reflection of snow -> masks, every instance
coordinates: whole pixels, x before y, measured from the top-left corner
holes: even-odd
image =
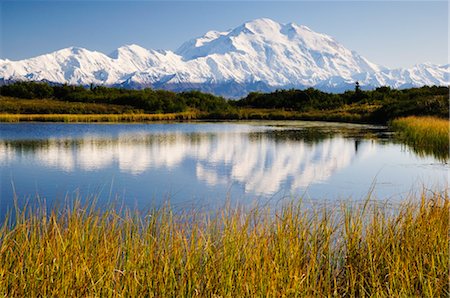
[[[88,171],[105,168],[110,165],[112,161],[117,154],[120,154],[120,150],[116,146],[109,142],[105,144],[97,145],[94,139],[88,139],[83,142],[81,146],[78,147],[75,153],[77,162],[80,168]]]
[[[140,174],[152,168],[175,168],[188,159],[194,160],[196,178],[212,186],[234,181],[244,185],[246,191],[265,194],[273,193],[281,189],[283,183],[289,181],[292,190],[325,181],[336,171],[349,165],[356,154],[354,141],[338,137],[330,138],[312,144],[296,140],[277,141],[263,134],[261,138],[251,139],[247,133],[219,132],[215,134],[197,134],[193,135],[176,133],[141,135],[130,138],[124,135],[114,139],[101,139],[90,137],[71,142],[66,140],[48,140],[44,145],[25,152],[13,149],[10,144],[0,143],[0,162],[12,160],[20,155],[49,167],[53,167],[68,171],[80,170],[91,171],[117,166],[123,173]],[[358,153],[364,156],[372,154],[374,146],[360,146]]]
[[[51,145],[42,150],[37,150],[34,154],[36,155],[32,158],[42,163],[52,167],[61,169],[67,172],[73,171],[75,168],[75,159],[74,155],[69,148],[62,146],[51,146]]]
[[[297,142],[275,143],[268,140],[262,140],[260,144],[251,144],[243,150],[244,152],[240,154],[236,154],[235,162],[233,166],[232,175],[233,179],[244,183],[247,191],[266,193],[272,193],[280,189],[282,183],[289,177],[292,179],[292,189],[306,186],[314,182],[315,183],[323,181],[330,177],[333,172],[348,165],[355,154],[353,144],[341,138],[323,140],[320,144],[310,145],[303,142]]]
[[[225,181],[219,177],[218,173],[211,169],[208,169],[203,166],[199,163],[197,163],[196,168],[196,172],[197,178],[203,181],[212,186],[213,186]]]
[[[0,164],[7,162],[10,160],[14,159],[15,154],[14,149],[10,146],[6,146],[5,144],[1,143],[0,144]]]

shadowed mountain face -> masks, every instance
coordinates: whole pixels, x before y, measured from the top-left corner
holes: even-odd
[[[448,85],[449,65],[441,66],[429,64],[417,65],[409,69],[401,69],[391,70],[373,63],[353,51],[349,50],[328,35],[317,33],[307,27],[294,24],[281,24],[268,19],[256,19],[224,32],[210,31],[204,35],[183,43],[176,52],[148,50],[136,45],[128,45],[121,47],[109,55],[76,47],[67,48],[48,54],[20,61],[0,60],[0,78],[5,81],[28,80],[85,85],[93,84],[134,88],[142,88],[149,87],[179,91],[195,89],[229,97],[240,97],[252,91],[271,91],[278,88],[295,88],[314,87],[326,91],[342,91],[353,87],[355,81],[359,81],[362,86],[368,88],[386,85],[397,88],[427,85]]]

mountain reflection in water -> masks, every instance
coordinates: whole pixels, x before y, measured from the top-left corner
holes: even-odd
[[[139,131],[130,133],[122,132],[113,137],[90,135],[74,138],[55,138],[31,140],[0,140],[0,164],[8,164],[17,161],[29,160],[41,166],[68,172],[81,171],[94,171],[110,168],[117,168],[122,174],[141,175],[154,169],[175,169],[188,160],[194,164],[193,169],[197,179],[211,186],[222,184],[227,185],[234,183],[242,184],[246,192],[258,194],[271,194],[281,190],[286,182],[291,191],[310,185],[324,182],[334,173],[348,166],[357,155],[363,158],[372,155],[376,148],[370,140],[362,142],[358,139],[348,138],[341,134],[309,129],[297,130],[278,128],[277,129],[240,131],[194,132],[187,133],[178,131],[158,132]]]
[[[303,199],[313,204],[328,202],[337,203],[341,200],[366,200],[369,190],[373,199],[405,200],[411,192],[422,192],[424,186],[433,189],[448,185],[448,165],[433,156],[421,155],[394,140],[386,127],[302,121],[260,121],[254,122],[115,124],[90,124],[34,123],[0,124],[0,220],[15,204],[14,197],[19,199],[19,205],[44,199],[47,205],[57,204],[67,198],[98,199],[99,206],[104,206],[113,201],[130,208],[144,209],[160,205],[167,201],[181,210],[191,207],[213,209],[227,203],[252,204],[273,204],[274,208],[287,200]]]

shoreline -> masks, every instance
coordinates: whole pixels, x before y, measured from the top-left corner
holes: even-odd
[[[159,121],[188,121],[192,120],[211,121],[244,121],[248,120],[275,121],[293,120],[304,121],[337,122],[344,123],[364,124],[387,125],[383,123],[371,121],[365,117],[358,114],[344,113],[339,115],[332,112],[322,113],[314,111],[312,112],[299,112],[276,110],[253,109],[251,110],[243,110],[231,113],[185,112],[157,114],[136,113],[124,114],[5,114],[0,114],[0,123],[37,122],[76,123],[145,123]]]

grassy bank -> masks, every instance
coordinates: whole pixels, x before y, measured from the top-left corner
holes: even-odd
[[[178,113],[152,114],[0,114],[0,122],[28,122],[32,121],[39,122],[57,122],[80,123],[103,122],[139,122],[162,121],[193,120],[197,118],[197,113],[193,112],[182,112]]]
[[[443,119],[435,117],[421,117],[409,116],[411,117],[406,117],[395,119],[391,122],[391,127],[398,132],[398,137],[404,142],[412,146],[417,152],[431,153],[447,160],[449,156],[449,145],[450,123],[448,119]]]
[[[51,99],[26,99],[10,97],[0,96],[0,114],[118,114],[143,113],[143,110],[134,108],[130,106],[99,103],[68,102]]]
[[[71,123],[80,122],[86,123],[93,122],[109,122],[113,123],[122,122],[140,122],[163,121],[198,120],[305,120],[332,121],[354,123],[371,123],[359,114],[345,112],[329,113],[324,113],[319,111],[307,112],[298,112],[267,109],[243,109],[235,112],[218,113],[220,112],[212,113],[194,111],[173,113],[162,113],[153,114],[135,113],[113,114],[0,114],[0,122],[73,122]]]
[[[162,297],[236,297],[347,296],[405,297],[410,296],[436,297],[449,295],[449,252],[448,247],[449,215],[449,195],[435,193],[395,207],[368,202],[364,205],[345,204],[339,207],[313,210],[305,208],[299,203],[287,205],[275,214],[266,210],[249,210],[226,208],[214,215],[191,212],[184,214],[175,213],[168,207],[152,211],[145,216],[130,212],[117,212],[111,209],[100,214],[93,208],[76,205],[50,213],[29,210],[18,212],[14,221],[0,228],[0,293],[4,296],[133,296]]]
[[[235,115],[224,115],[223,118],[232,117],[243,120],[300,120],[323,121],[345,122],[352,123],[372,123],[374,122],[370,114],[375,110],[379,108],[379,105],[359,104],[354,104],[352,105],[346,105],[338,109],[321,110],[297,111],[279,109],[247,108],[243,107],[237,109]]]
[[[4,113],[0,112],[0,122],[27,122],[31,121],[40,122],[144,122],[169,120],[273,120],[306,120],[329,121],[356,123],[372,123],[368,113],[361,111],[361,107],[350,107],[340,110],[312,111],[305,112],[289,111],[278,109],[235,108],[235,110],[220,112],[205,112],[194,110],[184,112],[170,113],[157,113],[151,114],[138,111],[119,113],[112,109],[108,114],[108,110],[103,110],[98,113],[78,113],[74,112],[66,113]],[[35,109],[38,109],[40,103],[36,103]],[[373,107],[367,107],[368,110]],[[96,111],[91,109],[92,112]]]

